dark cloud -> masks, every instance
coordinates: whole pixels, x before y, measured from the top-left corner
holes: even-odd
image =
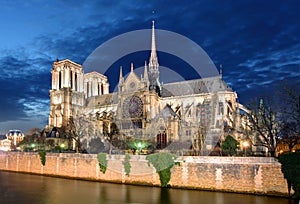
[[[7,50],[1,49],[0,66],[1,71],[0,80],[0,91],[2,98],[0,102],[0,121],[17,120],[25,120],[33,116],[47,118],[47,112],[49,108],[49,94],[52,62],[57,58],[61,59],[68,58],[78,63],[82,64],[92,51],[109,39],[123,33],[139,29],[150,29],[152,17],[156,20],[155,26],[159,29],[169,30],[185,36],[194,41],[204,49],[216,65],[223,64],[223,78],[239,95],[241,102],[246,103],[252,98],[269,93],[284,79],[291,84],[299,84],[300,72],[300,42],[299,1],[285,1],[276,0],[271,3],[267,1],[236,1],[232,0],[226,1],[156,1],[152,2],[144,1],[102,1],[76,2],[67,0],[65,1],[56,1],[46,4],[39,4],[39,16],[42,20],[37,19],[29,24],[34,26],[26,29],[26,33],[39,27],[39,33],[33,37],[30,44],[23,46],[18,46],[14,49]],[[111,68],[117,71],[120,65],[126,66],[133,61],[137,66],[141,66],[148,57],[148,53],[137,53],[114,63]],[[187,65],[165,54],[159,54],[164,58],[160,60],[162,66],[173,67],[175,69],[188,70]],[[193,73],[185,71],[184,79],[193,78]],[[22,5],[22,8],[30,9],[29,5],[36,5],[35,1]],[[116,83],[117,77],[113,74],[109,78],[113,79],[111,83]],[[46,15],[41,15],[42,11]]]
[[[26,120],[29,118],[34,117],[39,115],[40,111],[45,109],[45,102],[43,107],[37,106],[37,104],[42,104],[41,101],[48,101],[49,96],[48,92],[50,87],[50,74],[49,69],[45,69],[44,64],[45,66],[47,60],[49,64],[49,60],[40,58],[33,59],[26,57],[23,52],[21,57],[16,51],[15,56],[11,55],[0,58],[0,65],[2,74],[0,76],[0,94],[1,92],[0,109],[1,114],[0,117],[0,122],[10,121],[15,120]],[[29,113],[34,114],[29,116]]]

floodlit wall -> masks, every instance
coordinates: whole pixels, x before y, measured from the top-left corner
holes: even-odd
[[[287,195],[287,184],[281,171],[281,164],[277,162],[274,158],[260,157],[211,157],[205,156],[201,157],[179,157],[180,166],[173,166],[170,184],[171,187],[193,189],[200,189],[221,191],[275,195]],[[132,155],[130,160],[131,168],[129,176],[125,176],[124,163],[124,155],[107,155],[107,169],[104,175],[100,170],[97,159],[97,155],[89,154],[46,153],[46,165],[42,166],[38,152],[25,153],[19,152],[2,152],[0,155],[0,170],[12,171],[73,178],[109,182],[155,186],[160,186],[159,177],[154,168],[148,165],[145,155]]]

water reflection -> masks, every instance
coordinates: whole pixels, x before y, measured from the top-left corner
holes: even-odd
[[[25,174],[0,171],[0,203],[4,204],[8,203],[12,204],[16,203],[29,204],[57,204],[66,203],[79,204],[86,203],[90,204],[99,203],[108,204],[135,203],[154,204],[158,203],[169,204],[193,203],[202,204],[236,204],[240,203],[247,204],[295,204],[287,199],[283,198],[235,194],[189,190],[150,187],[104,183],[83,181],[40,176]]]
[[[173,203],[170,201],[169,189],[167,188],[161,188],[160,197],[160,203],[169,204]]]

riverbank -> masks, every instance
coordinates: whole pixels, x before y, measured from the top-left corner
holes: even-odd
[[[187,156],[178,158],[178,162],[180,162],[180,166],[174,166],[172,170],[171,179],[169,183],[171,187],[178,188],[208,190],[230,192],[282,196],[288,196],[287,184],[281,171],[281,164],[273,158],[265,157],[212,157],[206,156],[196,157]],[[45,167],[41,163],[40,158],[37,152],[2,152],[0,155],[0,170],[37,174],[78,179],[118,183],[152,186],[160,186],[160,181],[155,169],[149,165],[144,155],[131,155],[130,162],[131,166],[129,176],[126,175],[124,167],[124,155],[107,155],[107,169],[104,175],[101,171],[98,164],[97,155],[89,154],[47,153]]]

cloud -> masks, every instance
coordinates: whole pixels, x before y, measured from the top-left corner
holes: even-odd
[[[14,8],[15,4],[7,3],[1,6],[12,13],[2,13],[10,17],[14,17],[17,21],[4,24],[6,36],[0,35],[2,40],[15,44],[23,41],[27,43],[0,50],[0,92],[2,96],[0,103],[0,121],[7,124],[14,120],[28,120],[33,117],[46,119],[49,106],[49,92],[51,81],[51,69],[53,61],[57,58],[61,59],[68,58],[78,63],[82,64],[92,51],[105,41],[122,33],[139,29],[150,29],[152,17],[156,20],[156,28],[176,32],[189,38],[201,46],[217,66],[223,64],[223,78],[239,95],[242,102],[246,102],[261,93],[266,93],[274,87],[283,79],[295,84],[299,82],[299,72],[300,26],[298,9],[300,2],[294,1],[285,2],[277,0],[271,3],[263,1],[221,1],[213,0],[208,2],[196,1],[116,1],[101,1],[77,2],[66,0],[64,1],[52,1],[47,3],[25,2],[19,7]],[[148,55],[138,54],[115,64],[117,68],[121,65],[126,66],[127,62],[142,63],[148,59]],[[160,59],[162,66],[185,70],[185,64],[176,62],[172,57]],[[22,13],[11,12],[21,8],[26,8],[26,19]],[[189,71],[184,78],[192,77]]]
[[[48,100],[48,92],[50,84],[50,66],[45,66],[49,60],[44,58],[32,58],[23,52],[14,52],[10,51],[9,54],[5,55],[0,58],[0,65],[2,72],[0,76],[0,91],[2,98],[0,102],[0,122],[16,120],[26,120],[33,117],[38,116],[42,109],[47,109],[46,103],[39,103],[44,100]],[[38,109],[34,108],[31,108],[33,104],[43,104],[43,106]],[[36,113],[30,112],[30,109],[35,109]]]

